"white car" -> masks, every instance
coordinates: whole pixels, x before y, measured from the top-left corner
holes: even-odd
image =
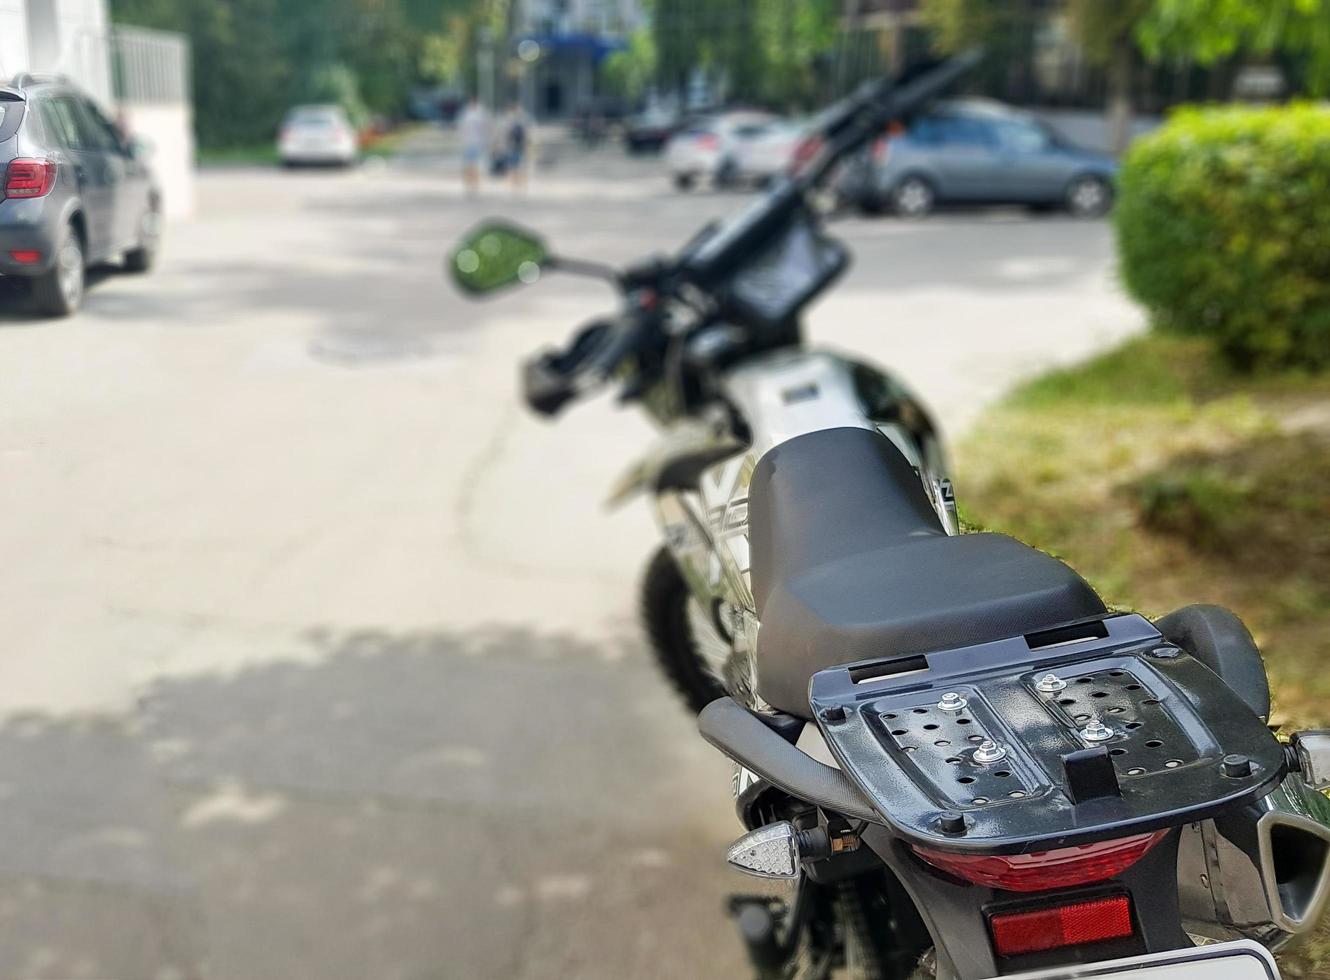
[[[666,164],[675,186],[681,190],[691,189],[701,179],[709,179],[719,186],[732,183],[739,177],[735,157],[739,144],[754,137],[777,118],[769,114],[750,111],[737,111],[699,119],[687,125],[672,137],[666,147]]]
[[[278,151],[282,163],[287,166],[319,164],[349,166],[357,162],[359,151],[357,133],[345,111],[338,105],[305,105],[294,107],[288,112],[279,132]]]
[[[764,125],[745,128],[749,131],[736,139],[733,151],[734,166],[738,179],[756,182],[761,184],[788,173],[805,138],[806,124],[802,122],[782,120],[775,120]]]

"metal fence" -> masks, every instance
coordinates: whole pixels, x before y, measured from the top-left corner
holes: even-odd
[[[185,37],[179,34],[142,28],[117,26],[109,34],[109,51],[112,87],[116,99],[119,103],[180,105],[190,103],[190,47]]]

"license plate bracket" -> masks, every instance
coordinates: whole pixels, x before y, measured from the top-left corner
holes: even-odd
[[[1232,942],[1097,963],[1079,964],[1004,977],[1003,980],[1280,980],[1280,973],[1273,957],[1265,948],[1248,939]]]

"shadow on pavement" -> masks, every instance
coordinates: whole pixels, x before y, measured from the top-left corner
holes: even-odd
[[[720,848],[737,829],[728,803],[728,765],[706,746],[649,668],[634,638],[599,644],[521,629],[491,628],[462,633],[308,632],[292,658],[231,671],[157,680],[147,688],[131,718],[18,717],[0,729],[0,785],[7,800],[0,825],[9,846],[0,862],[0,941],[8,976],[136,977],[721,977],[741,968],[738,946],[722,900],[739,883],[725,870]]]

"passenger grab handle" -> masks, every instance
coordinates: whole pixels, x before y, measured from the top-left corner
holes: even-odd
[[[722,697],[708,704],[699,715],[698,724],[703,738],[726,755],[791,795],[847,817],[878,823],[883,821],[860,791],[840,770],[815,760],[790,743],[730,697]]]

